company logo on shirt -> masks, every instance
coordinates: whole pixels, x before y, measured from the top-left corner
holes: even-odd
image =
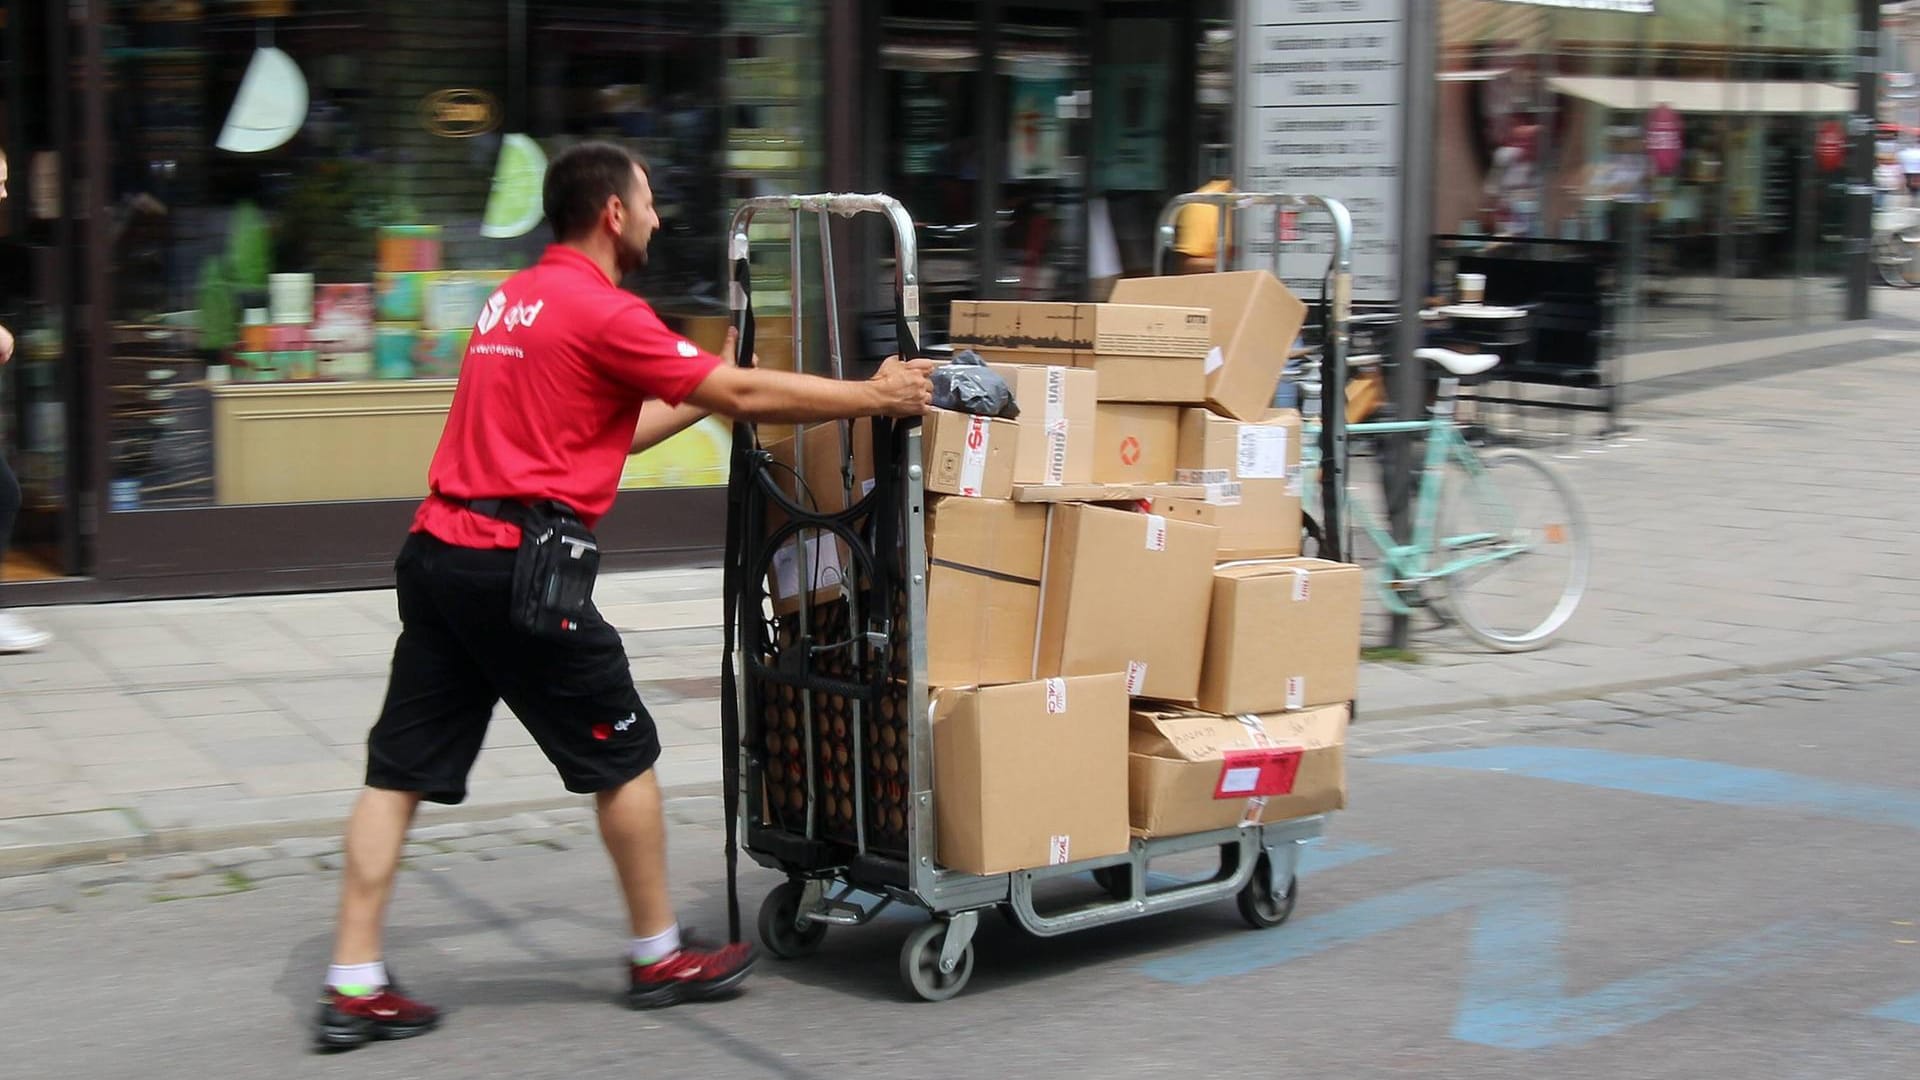
[[[690,341],[682,340],[677,343],[677,351],[682,358],[693,359],[698,353],[698,349]]]
[[[533,326],[544,307],[544,300],[536,301],[531,304],[521,303],[508,307],[508,299],[502,290],[491,295],[476,323],[476,331],[483,335],[489,333],[504,321],[507,330],[512,331],[522,326]]]

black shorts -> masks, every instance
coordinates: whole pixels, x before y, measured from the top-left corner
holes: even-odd
[[[422,794],[429,801],[457,804],[466,798],[467,776],[477,756],[495,705],[504,700],[547,756],[570,791],[584,794],[617,788],[652,768],[661,753],[657,730],[634,685],[621,637],[597,612],[566,640],[548,640],[523,633],[511,626],[509,606],[515,551],[462,549],[417,532],[408,539],[395,565],[401,626],[382,714],[368,736],[367,786]]]

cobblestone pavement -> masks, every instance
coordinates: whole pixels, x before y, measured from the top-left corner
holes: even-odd
[[[1359,725],[1351,730],[1349,753],[1358,758],[1549,737],[1570,731],[1598,733],[1610,728],[1737,720],[1784,702],[1830,702],[1842,710],[1850,693],[1901,686],[1920,686],[1920,651],[1840,660],[1798,671],[1687,683],[1563,703],[1472,710],[1427,718],[1424,722]],[[265,845],[134,858],[119,857],[43,872],[0,878],[0,912],[46,909],[82,913],[230,894],[338,870],[338,837],[289,838]],[[461,863],[502,860],[599,846],[590,805],[582,804],[482,821],[440,821],[416,827],[403,854],[403,867],[411,873],[432,873]],[[667,812],[672,823],[718,828],[722,816],[720,800],[710,795],[670,798]]]

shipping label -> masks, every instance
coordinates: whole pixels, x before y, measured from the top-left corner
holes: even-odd
[[[1244,424],[1239,426],[1238,437],[1237,471],[1240,479],[1274,479],[1287,477],[1288,430],[1284,427]]]
[[[1050,841],[1048,866],[1057,866],[1067,864],[1070,860],[1070,835],[1053,835]]]
[[[841,582],[843,572],[839,554],[839,545],[828,536],[816,534],[805,541],[806,557],[806,577],[811,582],[810,593],[836,586]],[[775,552],[772,561],[776,599],[785,600],[798,596],[801,587],[800,544],[785,544]]]
[[[1297,602],[1304,602],[1310,599],[1311,576],[1308,570],[1299,566],[1292,569],[1293,576],[1292,601]]]
[[[1236,481],[1205,485],[1203,501],[1209,505],[1230,507],[1241,505],[1243,497],[1242,485]]]
[[[1145,544],[1146,550],[1157,552],[1164,552],[1167,548],[1167,524],[1164,516],[1150,514],[1146,515],[1147,527]]]
[[[961,472],[958,486],[962,495],[978,497],[981,493],[990,441],[990,429],[987,419],[977,416],[969,416]]]
[[[1065,680],[1061,678],[1050,678],[1045,680],[1046,712],[1050,715],[1057,715],[1064,714],[1067,710],[1067,689]]]
[[[1231,469],[1195,469],[1183,468],[1176,469],[1175,478],[1177,483],[1184,485],[1211,485],[1228,483],[1235,480]]]
[[[1223,367],[1225,362],[1222,347],[1215,345],[1209,351],[1205,359],[1204,370],[1205,375],[1210,376]]]
[[[1298,710],[1304,707],[1305,689],[1305,681],[1304,676],[1295,675],[1287,677],[1285,689],[1285,709],[1290,710]]]
[[[1048,419],[1046,426],[1046,449],[1045,484],[1058,485],[1063,483],[1068,445],[1069,423],[1066,419]]]
[[[1065,387],[1066,369],[1054,366],[1046,368],[1045,411],[1044,415],[1050,430],[1052,424],[1066,420],[1065,405]]]
[[[1145,682],[1147,674],[1147,664],[1143,662],[1130,660],[1127,665],[1126,678],[1126,688],[1129,696],[1143,696]]]

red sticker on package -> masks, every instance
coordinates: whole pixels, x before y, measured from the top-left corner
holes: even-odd
[[[1067,693],[1065,680],[1061,678],[1050,678],[1045,681],[1046,710],[1049,715],[1057,715],[1065,713],[1067,709]]]
[[[1165,551],[1167,546],[1167,524],[1164,516],[1148,514],[1147,518],[1146,549],[1150,551],[1161,552]]]
[[[1050,841],[1049,860],[1048,865],[1053,866],[1063,865],[1070,861],[1070,836],[1064,835],[1053,835]]]
[[[983,483],[990,437],[990,430],[986,419],[978,416],[969,416],[959,486],[961,495],[979,497]]]
[[[1143,695],[1148,666],[1143,662],[1129,660],[1127,665],[1126,680],[1126,689],[1129,696],[1139,696]]]
[[[1264,748],[1229,750],[1224,752],[1222,770],[1214,795],[1214,799],[1232,799],[1283,796],[1292,792],[1303,755],[1302,748]]]

